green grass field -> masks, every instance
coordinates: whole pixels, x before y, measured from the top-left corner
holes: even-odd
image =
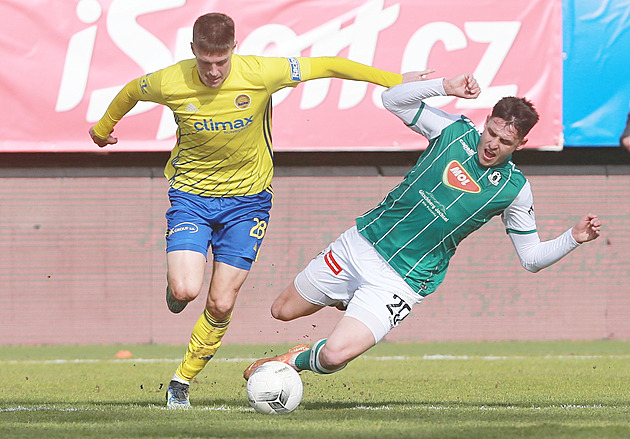
[[[258,415],[247,403],[242,371],[254,357],[265,356],[285,350],[288,346],[224,346],[191,387],[191,410],[171,411],[164,408],[165,388],[185,348],[169,346],[0,347],[0,438],[89,438],[183,437],[190,438],[436,438],[630,438],[630,342],[603,341],[596,342],[502,343],[381,344],[337,374],[326,376],[303,373],[304,399],[296,411],[288,415]],[[135,357],[119,361],[113,357],[121,349],[129,349]]]

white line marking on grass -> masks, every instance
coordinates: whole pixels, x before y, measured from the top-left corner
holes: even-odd
[[[199,409],[209,411],[226,411],[247,412],[253,412],[254,410],[253,408],[249,407],[230,407],[222,405],[223,406],[215,406],[199,407]]]
[[[411,406],[391,407],[386,405],[376,406],[370,406],[360,405],[349,408],[350,410],[365,411],[383,411],[402,410],[406,411],[413,410],[457,411],[468,410],[491,411],[543,411],[560,409],[569,411],[576,410],[628,410],[630,406],[608,406],[600,404],[589,405],[563,404],[561,405],[539,406],[522,407],[516,406],[505,406],[497,407],[484,405],[477,407],[441,406],[430,405],[430,406],[415,405]],[[81,407],[71,408],[60,408],[53,406],[45,406],[31,407],[17,406],[15,407],[0,407],[0,413],[7,412],[34,412],[41,411],[64,412],[81,412],[94,411],[105,412],[105,409]],[[254,412],[254,409],[250,407],[231,407],[223,405],[219,406],[193,406],[191,410],[201,411]],[[164,410],[171,410],[163,406],[149,404],[149,408]]]
[[[18,406],[14,407],[8,407],[4,408],[0,407],[0,412],[12,412],[25,411],[29,412],[42,411],[51,411],[68,412],[91,411],[104,411],[103,409],[89,408],[58,408],[53,406],[51,407],[47,406],[29,407]]]
[[[518,360],[531,359],[558,360],[582,360],[605,359],[630,359],[630,355],[549,355],[539,356],[533,355],[529,356],[515,355],[502,356],[490,355],[479,356],[471,355],[450,355],[437,354],[433,355],[411,356],[376,356],[366,355],[358,358],[379,361],[402,361],[415,360],[438,361],[469,361],[473,360],[494,361]],[[182,362],[180,358],[133,358],[129,359],[60,359],[38,360],[0,360],[0,364],[71,364],[94,363],[177,363]],[[215,362],[249,362],[254,361],[258,358],[250,357],[236,357],[232,358],[216,358],[211,361]]]
[[[116,363],[181,363],[181,358],[131,358],[129,359],[60,359],[38,360],[0,360],[0,364],[65,364]],[[218,358],[211,360],[215,362],[251,362],[257,360],[257,358]]]
[[[42,406],[32,407],[16,406],[14,407],[0,407],[0,413],[7,412],[31,412],[44,411],[67,412],[73,412],[94,411],[105,412],[105,409],[81,407],[67,408],[60,408],[53,406]],[[251,412],[255,410],[250,407],[231,407],[224,405],[219,406],[194,406],[191,408],[195,410],[212,411],[224,411],[247,412]],[[172,410],[162,405],[149,404],[147,408],[165,410],[171,411]],[[143,408],[141,405],[139,408]]]
[[[538,411],[559,409],[566,410],[599,409],[620,409],[627,410],[630,406],[606,406],[601,404],[591,405],[586,405],[562,404],[564,405],[536,406],[525,407],[513,406],[504,406],[496,407],[483,405],[478,407],[441,406],[429,405],[431,406],[420,406],[416,405],[412,406],[395,407],[395,408],[386,405],[378,406],[367,406],[361,405],[350,408],[352,410],[379,411],[402,410],[425,410],[450,411],[474,410],[475,409],[482,411],[499,411],[503,410],[526,411],[534,410]]]
[[[416,357],[412,356],[364,356],[359,358],[368,358],[372,360],[383,361],[395,361],[416,360],[418,359],[430,361],[458,360],[462,361],[473,360],[483,360],[487,361],[508,360],[539,359],[548,359],[552,360],[573,359],[583,360],[598,359],[630,359],[630,355],[549,355],[539,356],[533,355],[529,356],[517,355],[500,356],[492,355],[474,356],[476,355],[450,355],[436,354],[434,355],[425,355]]]
[[[166,358],[156,359],[149,359],[137,358],[135,359],[61,359],[39,360],[8,360],[0,361],[0,364],[69,364],[104,363],[177,363],[181,362],[181,359],[170,359]]]
[[[255,410],[250,407],[230,407],[225,405],[217,406],[200,406],[194,405],[187,410],[212,411],[224,411],[247,412],[252,412]],[[167,407],[163,406],[158,406],[153,404],[149,407],[162,410],[173,411]]]

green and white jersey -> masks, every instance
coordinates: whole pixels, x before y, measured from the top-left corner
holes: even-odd
[[[501,215],[510,233],[534,233],[536,229],[530,185],[513,163],[508,160],[496,167],[486,168],[479,164],[476,151],[480,135],[473,123],[463,116],[453,116],[427,106],[416,98],[414,112],[404,111],[406,95],[387,96],[394,102],[384,101],[388,109],[398,115],[412,129],[429,137],[430,143],[415,165],[405,176],[402,182],[396,187],[373,209],[356,219],[358,231],[370,241],[380,254],[415,291],[424,296],[434,291],[444,279],[450,260],[461,241],[495,216]]]

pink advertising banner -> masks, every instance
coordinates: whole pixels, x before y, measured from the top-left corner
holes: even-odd
[[[481,127],[492,105],[504,95],[526,96],[533,101],[541,115],[541,121],[530,134],[529,148],[558,149],[562,147],[562,34],[561,0],[478,0],[472,6],[468,0],[324,0],[212,1],[190,0],[39,0],[35,1],[1,0],[0,5],[0,41],[2,106],[0,152],[94,152],[97,148],[88,137],[88,129],[101,117],[114,95],[130,80],[192,56],[189,45],[193,21],[205,12],[220,11],[232,16],[236,23],[237,53],[276,56],[340,56],[395,72],[435,68],[434,78],[468,72],[473,73],[484,91],[477,100],[434,98],[428,103],[451,113],[466,114]],[[382,108],[379,87],[361,82],[322,79],[274,94],[274,146],[276,151],[330,151],[415,150],[425,148],[427,142]],[[139,103],[115,128],[119,142],[108,151],[169,151],[175,143],[175,125],[169,109],[150,103]]]

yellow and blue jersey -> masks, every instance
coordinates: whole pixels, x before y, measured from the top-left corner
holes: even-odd
[[[100,138],[106,138],[118,121],[139,101],[149,101],[168,106],[173,111],[177,126],[177,142],[165,167],[165,175],[172,188],[203,196],[224,197],[258,194],[269,187],[273,176],[273,151],[271,133],[272,94],[283,88],[296,86],[301,82],[316,78],[333,77],[367,81],[388,87],[401,82],[401,75],[387,72],[337,57],[301,58],[284,58],[252,56],[242,56],[234,54],[231,60],[231,72],[219,88],[206,87],[199,78],[195,59],[185,60],[166,68],[139,78],[128,83],[110,105],[105,115],[93,129]]]

